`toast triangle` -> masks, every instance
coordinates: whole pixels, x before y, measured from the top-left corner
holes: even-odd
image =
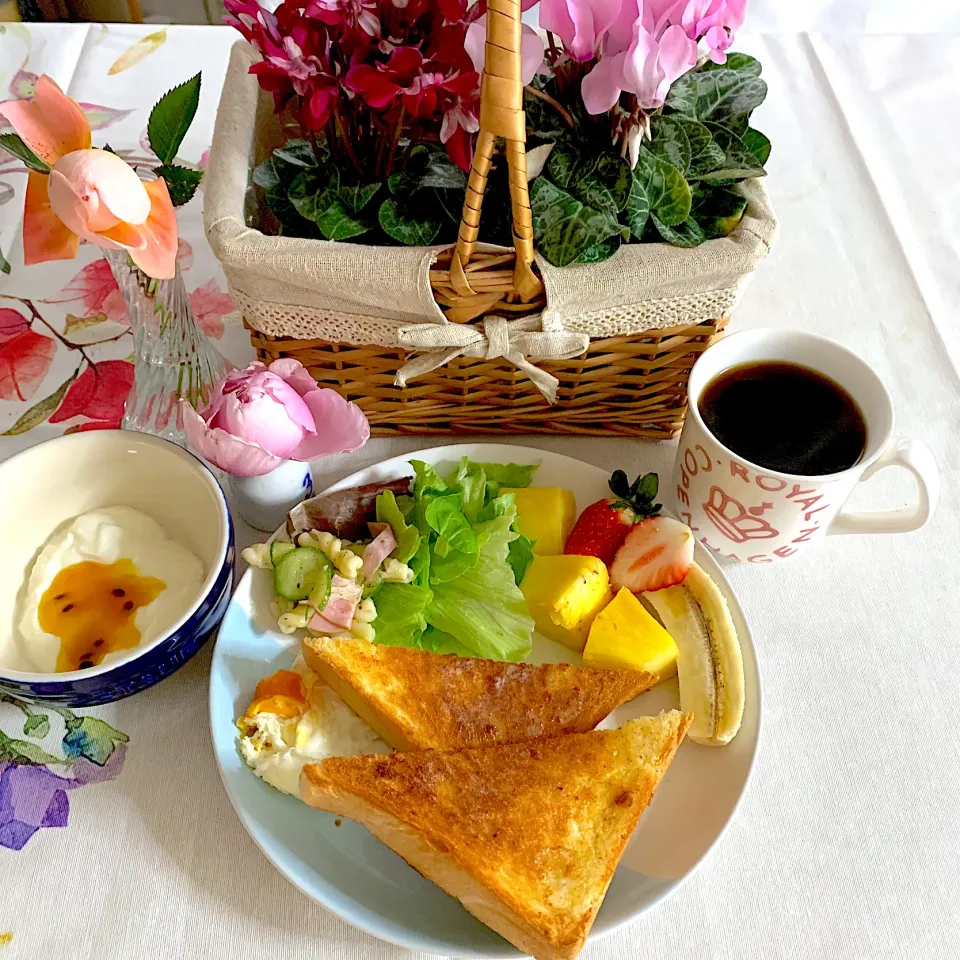
[[[683,738],[692,716],[675,711],[633,720],[616,729],[453,751],[419,751],[372,756],[333,758],[305,766],[300,783],[301,799],[311,806],[358,821],[426,877],[460,900],[466,909],[535,960],[571,960],[581,950],[629,838]]]
[[[616,707],[656,684],[656,674],[625,670],[605,670],[561,664],[531,665],[435,654],[410,648],[322,637],[303,639],[302,651],[307,664],[366,722],[394,749],[449,749],[590,731]]]

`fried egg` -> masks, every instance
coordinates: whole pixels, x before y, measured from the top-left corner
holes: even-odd
[[[307,667],[302,657],[298,657],[290,670],[281,670],[259,681],[252,702],[238,722],[240,755],[255,774],[280,791],[299,797],[299,779],[303,766],[329,757],[391,752],[385,742],[345,704],[339,696]]]

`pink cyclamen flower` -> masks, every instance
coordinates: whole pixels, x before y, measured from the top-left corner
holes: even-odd
[[[521,27],[521,78],[524,85],[530,84],[544,61],[544,44],[542,39],[533,28],[524,23]],[[471,59],[477,72],[482,73],[484,66],[487,15],[485,14],[468,27],[464,41],[464,47]]]
[[[598,54],[604,36],[621,13],[621,0],[541,0],[539,20],[541,28],[554,34],[562,41],[564,49],[573,59],[580,61],[590,60]]]
[[[141,271],[158,280],[174,277],[177,242],[176,218],[166,185],[162,178],[144,183],[121,158],[110,152],[91,148],[91,127],[81,107],[66,95],[49,76],[39,77],[33,99],[0,102],[0,115],[6,119],[35,154],[51,168],[48,173],[29,170],[23,225],[24,261],[27,265],[53,260],[75,258],[82,238],[106,249],[126,249]]]
[[[588,113],[597,114],[609,111],[617,101],[624,90],[636,95],[638,103],[645,111],[661,107],[672,83],[697,63],[697,46],[678,25],[669,26],[658,40],[644,26],[641,18],[634,23],[632,43],[625,51],[605,54],[582,82],[581,91]]]
[[[181,401],[186,435],[197,451],[211,463],[233,476],[246,477],[265,475],[286,459],[305,461],[336,453],[354,452],[369,439],[369,425],[361,410],[331,389],[320,387],[297,360],[280,359],[267,366],[256,361],[244,369],[232,371],[219,386],[209,405],[198,413],[186,401]]]
[[[744,22],[747,0],[645,0],[644,7],[649,8],[648,27],[652,21],[656,35],[660,36],[669,25],[680,25],[689,39],[703,42],[712,61],[722,65],[726,60],[726,51],[732,44],[736,33]]]

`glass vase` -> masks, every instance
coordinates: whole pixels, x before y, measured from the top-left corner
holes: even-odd
[[[193,313],[178,264],[174,279],[156,280],[148,277],[133,264],[125,250],[106,250],[105,254],[127,306],[130,327],[134,343],[134,383],[125,405],[122,428],[155,435],[185,446],[185,436],[178,400],[185,399],[196,409],[202,408],[209,400],[215,386],[232,367],[210,342],[199,325]]]

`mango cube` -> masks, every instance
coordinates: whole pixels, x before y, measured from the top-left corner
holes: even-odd
[[[535,556],[526,573],[520,587],[540,633],[577,651],[583,651],[593,619],[611,600],[607,567],[596,557],[564,555],[555,556]]]
[[[577,514],[576,503],[573,493],[568,489],[552,487],[532,487],[528,488],[502,488],[500,493],[514,493],[517,510],[517,525],[522,534],[535,542],[534,553],[543,556],[562,555],[566,540],[575,522]]]
[[[676,673],[677,646],[667,630],[648,612],[639,599],[626,588],[622,588],[611,602],[594,618],[583,654],[583,663],[592,667],[640,670],[658,674],[662,681]]]

